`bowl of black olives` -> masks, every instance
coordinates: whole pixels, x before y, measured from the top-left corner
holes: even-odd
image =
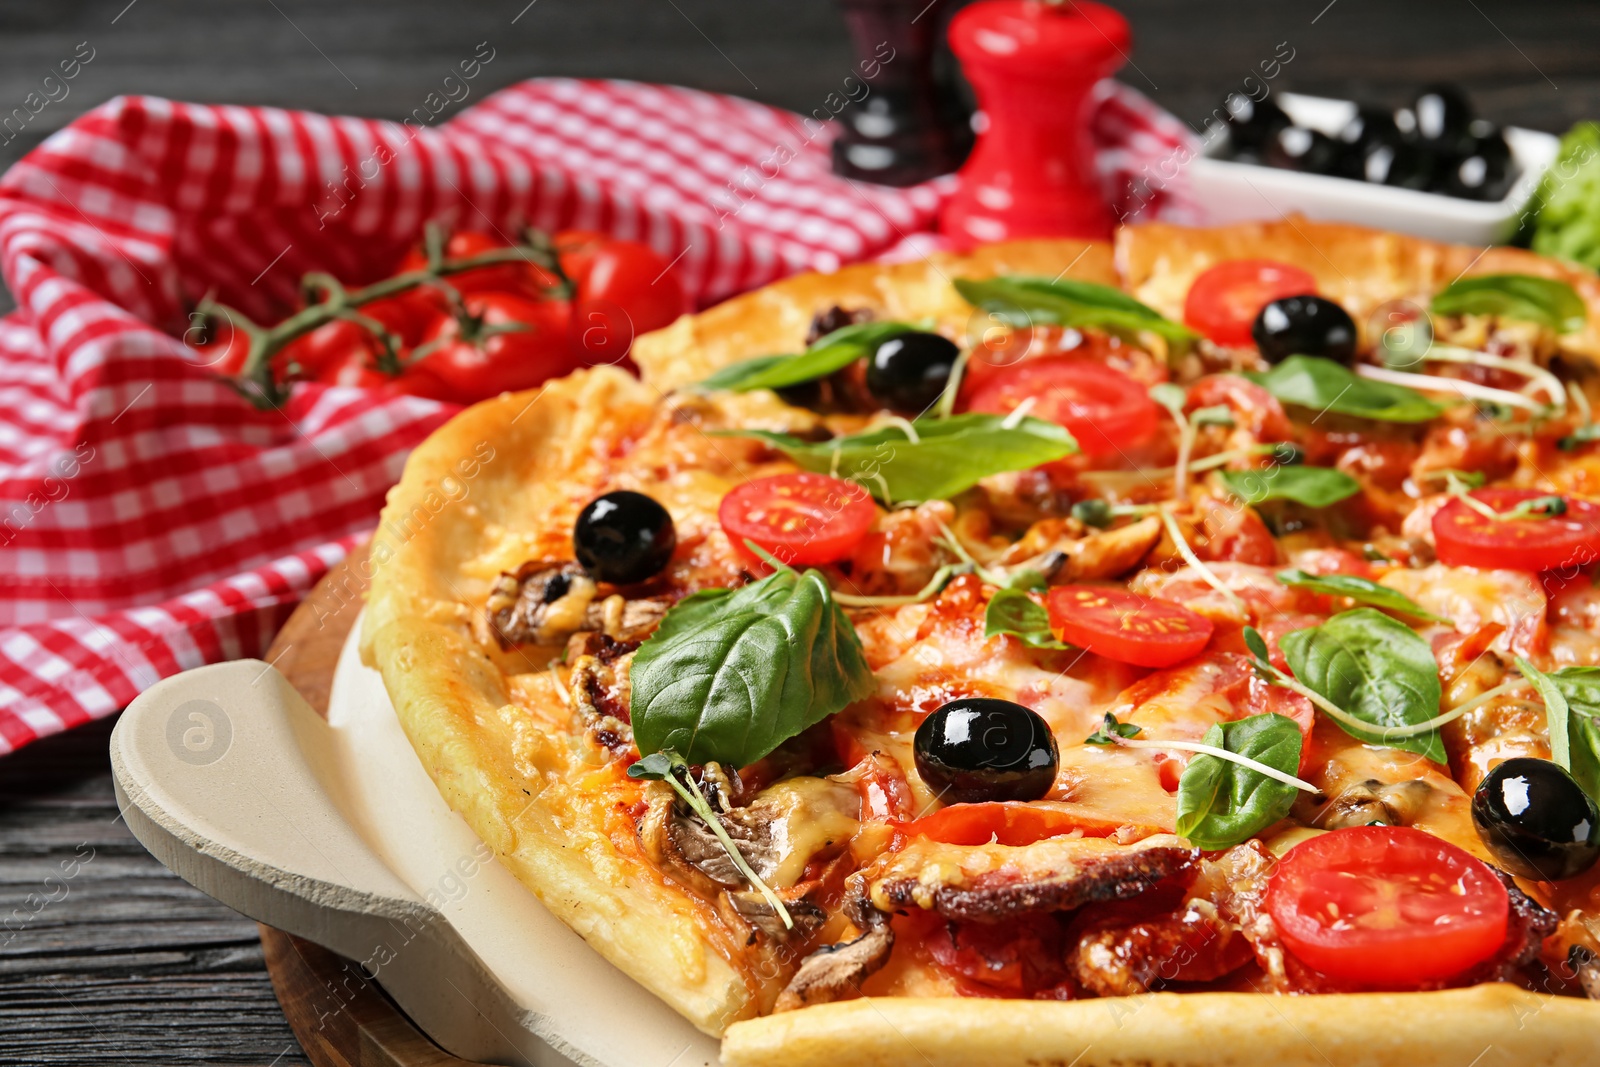
[[[1542,175],[1554,159],[1559,140],[1552,135],[1514,127],[1500,127],[1476,114],[1467,95],[1449,85],[1432,85],[1397,109],[1278,91],[1256,100],[1242,92],[1229,93],[1208,118],[1204,154],[1192,167],[1193,187],[1213,224],[1299,213],[1312,218],[1352,222],[1444,240],[1485,244],[1504,241],[1513,234]]]

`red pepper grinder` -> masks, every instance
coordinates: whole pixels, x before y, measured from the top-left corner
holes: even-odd
[[[960,171],[960,188],[943,210],[940,229],[958,244],[991,242],[1023,237],[1066,236],[1105,239],[1112,235],[1113,218],[1096,171],[1094,147],[1090,132],[1091,89],[1122,66],[1131,41],[1128,23],[1115,9],[1087,0],[1061,3],[1044,0],[982,0],[960,11],[951,22],[948,39],[974,89],[986,123],[969,158]]]

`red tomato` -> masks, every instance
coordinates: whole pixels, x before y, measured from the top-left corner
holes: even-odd
[[[1047,605],[1051,631],[1061,640],[1116,661],[1147,667],[1168,667],[1201,652],[1212,636],[1213,622],[1177,604],[1110,587],[1058,586],[1049,590]]]
[[[1600,558],[1600,506],[1571,497],[1563,497],[1568,510],[1562,515],[1498,521],[1482,515],[1459,499],[1451,500],[1435,513],[1431,523],[1439,560],[1449,565],[1534,572],[1580,567]],[[1504,512],[1525,501],[1552,495],[1534,489],[1475,489],[1470,496],[1498,512]]]
[[[1098,819],[1065,809],[1024,802],[982,802],[966,804],[953,804],[915,820],[897,825],[896,829],[901,833],[934,841],[960,845],[980,845],[996,839],[1002,845],[1021,846],[1048,838],[1080,831],[1087,837],[1107,837],[1126,822]]]
[[[761,478],[740,485],[723,497],[718,516],[731,542],[743,552],[746,538],[790,565],[815,565],[833,562],[848,556],[877,518],[877,510],[869,494],[860,485],[820,474],[801,472]]]
[[[634,336],[669,325],[692,307],[668,260],[640,242],[613,239],[582,231],[568,231],[556,234],[555,242],[564,270],[577,287],[572,342],[578,356],[587,365],[616,363],[625,357]]]
[[[248,354],[248,340],[243,333],[234,329],[224,314],[208,318],[197,312],[193,317],[193,323],[185,333],[183,339],[196,354],[196,362],[222,375],[237,375],[242,369]]]
[[[352,362],[371,363],[383,349],[374,332],[362,325],[346,319],[335,319],[290,342],[279,355],[285,367],[292,363],[298,366],[297,377],[321,379]]]
[[[417,364],[445,383],[459,402],[470,403],[508,391],[527,389],[576,368],[566,343],[571,308],[566,302],[554,300],[532,300],[506,293],[488,292],[468,295],[463,301],[468,315],[483,326],[525,325],[526,330],[495,333],[479,339],[464,335],[461,323],[454,317],[441,318],[424,343],[437,346]]]
[[[1096,362],[1068,356],[1032,359],[997,372],[972,397],[969,410],[1002,415],[1010,413],[1027,398],[1036,400],[1028,414],[1062,425],[1074,436],[1083,454],[1092,457],[1108,456],[1143,443],[1155,434],[1162,414],[1143,386],[1123,373]]]
[[[463,294],[493,291],[514,293],[532,298],[542,297],[544,290],[557,284],[555,276],[530,262],[515,262],[484,267],[446,276],[445,280]],[[446,258],[461,259],[512,246],[509,242],[483,232],[463,231],[454,234],[446,241],[445,250]],[[407,252],[396,273],[426,269],[427,263],[426,252],[420,247]]]
[[[378,392],[385,396],[416,396],[455,403],[453,391],[439,378],[422,368],[414,367],[397,376],[384,373],[361,351],[352,351],[344,361],[325,367],[318,380],[329,385],[362,388]]]
[[[1245,259],[1222,262],[1201,273],[1192,284],[1185,301],[1184,322],[1219,345],[1242,347],[1252,345],[1251,326],[1262,308],[1274,300],[1289,296],[1315,294],[1317,290],[1315,277],[1298,267],[1266,259]]]
[[[1266,901],[1285,946],[1305,964],[1334,979],[1369,988],[1408,989],[1450,977],[1493,955],[1505,940],[1509,914],[1508,891],[1489,866],[1458,847],[1421,830],[1408,827],[1368,826],[1338,830],[1303,841],[1285,853],[1269,884]]]
[[[1292,425],[1280,401],[1262,387],[1236,374],[1218,374],[1202,378],[1188,388],[1185,408],[1187,412],[1220,405],[1229,408],[1237,418],[1238,422],[1260,441],[1268,442],[1293,440]]]

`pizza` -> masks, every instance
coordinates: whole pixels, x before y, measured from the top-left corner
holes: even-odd
[[[612,962],[707,1033],[722,1037],[725,1064],[1475,1063],[1489,1051],[1520,1065],[1587,1058],[1600,977],[1600,428],[1592,409],[1600,344],[1600,279],[1515,248],[1474,249],[1296,218],[1213,230],[1136,225],[1107,243],[1035,240],[783,280],[637,339],[638,376],[601,366],[469,408],[414,451],[383,515],[361,642],[422,762],[446,799],[530,891]]]

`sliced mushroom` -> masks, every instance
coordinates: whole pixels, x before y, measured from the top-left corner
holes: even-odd
[[[499,577],[488,599],[486,612],[489,630],[503,649],[524,645],[556,645],[566,642],[573,634],[584,631],[600,632],[620,642],[644,636],[657,625],[670,606],[668,598],[627,599],[617,593],[602,597],[600,588],[575,561],[538,560],[525,563],[515,574],[505,573]]]
[[[1568,965],[1575,973],[1587,999],[1600,1000],[1600,959],[1593,951],[1582,945],[1574,944],[1569,950],[1567,959]]]
[[[794,928],[786,928],[776,910],[763,894],[752,890],[729,890],[722,898],[738,920],[773,939],[782,941],[793,937],[805,938],[821,926],[827,917],[826,910],[807,897],[783,901]]]
[[[1048,581],[1056,583],[1113,578],[1134,569],[1160,541],[1163,528],[1157,516],[1147,516],[1127,525],[1077,536],[1072,533],[1077,523],[1057,518],[1039,520],[1006,554],[1001,561],[1012,571],[1032,569],[1044,573]]]
[[[888,962],[894,943],[894,933],[884,917],[880,921],[853,940],[819,948],[804,959],[793,977],[777,999],[773,1011],[778,1012],[862,996],[861,984]]]
[[[1319,828],[1331,830],[1370,825],[1406,826],[1415,821],[1434,788],[1422,779],[1386,784],[1376,779],[1369,779],[1348,787],[1332,800],[1314,822]]]

